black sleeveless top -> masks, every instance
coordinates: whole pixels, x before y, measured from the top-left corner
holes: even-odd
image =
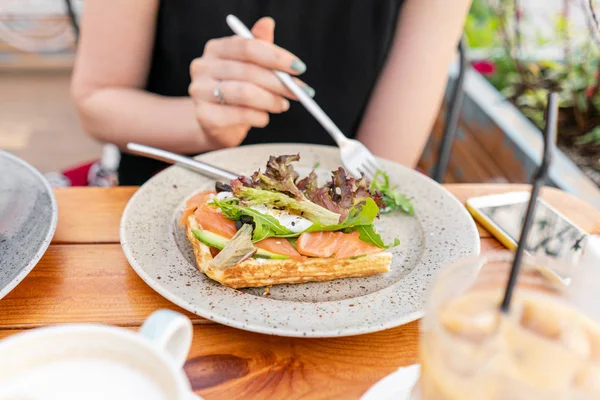
[[[189,67],[192,60],[202,55],[205,44],[209,39],[233,35],[225,21],[227,14],[234,14],[250,27],[262,16],[271,16],[276,20],[275,43],[297,55],[307,66],[307,71],[300,77],[316,91],[315,100],[347,136],[355,135],[371,93],[391,45],[402,0],[162,0],[159,7],[151,66],[146,87],[146,91],[165,96],[187,96],[190,82]],[[278,142],[297,142],[334,145],[332,139],[300,103],[294,102],[286,113],[271,115],[269,126],[261,129],[251,129],[243,144]],[[160,162],[123,153],[118,171],[120,185],[140,185],[167,165]]]

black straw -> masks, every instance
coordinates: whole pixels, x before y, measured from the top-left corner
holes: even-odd
[[[545,116],[546,122],[544,133],[544,146],[542,162],[534,176],[534,180],[525,218],[510,274],[503,301],[501,305],[501,312],[508,313],[513,292],[522,261],[529,233],[532,226],[539,192],[545,183],[554,152],[557,134],[558,100],[558,95],[555,91],[548,95],[548,103]]]

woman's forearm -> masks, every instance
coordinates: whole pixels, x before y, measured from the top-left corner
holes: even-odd
[[[398,28],[392,49],[373,94],[357,135],[375,154],[411,167],[415,167],[420,157],[439,109],[447,79],[447,73],[449,65],[455,56],[465,17],[469,8],[470,0],[447,1],[437,0],[407,0],[399,18]]]
[[[84,129],[90,134],[101,141],[113,143],[122,148],[129,142],[136,142],[165,149],[172,151],[191,154],[205,151],[214,150],[214,146],[207,140],[195,118],[195,110],[192,100],[188,97],[164,97],[133,88],[101,88],[93,91],[82,98],[76,98],[77,105]]]
[[[71,91],[84,128],[90,134],[101,141],[113,143],[123,148],[127,142],[133,141],[183,153],[197,153],[213,149],[196,120],[196,110],[190,97],[163,97],[144,91],[150,67],[156,21],[159,4],[159,0],[86,0],[86,8],[82,18],[81,35],[72,81]]]

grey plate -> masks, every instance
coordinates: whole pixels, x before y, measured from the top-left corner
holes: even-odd
[[[0,299],[9,293],[34,267],[45,252],[51,241],[55,231],[58,214],[58,210],[53,191],[44,177],[35,169],[24,161],[4,151],[0,151]]]
[[[480,243],[475,223],[461,203],[442,187],[422,174],[389,161],[381,160],[389,174],[393,184],[415,200],[415,215],[411,217],[399,212],[383,216],[377,224],[385,241],[390,242],[395,236],[401,239],[401,245],[393,249],[393,262],[389,273],[370,277],[335,280],[328,282],[273,286],[268,297],[263,295],[263,289],[234,290],[211,280],[196,269],[191,248],[182,229],[176,224],[186,199],[195,192],[214,188],[214,181],[179,167],[171,167],[154,177],[138,190],[127,205],[121,223],[121,243],[128,261],[145,282],[166,298],[189,311],[221,323],[242,329],[283,336],[330,337],[367,333],[404,324],[421,317],[425,291],[434,273],[441,267],[461,257],[478,254]],[[199,159],[233,171],[247,174],[264,167],[270,155],[301,153],[300,165],[307,173],[318,161],[320,174],[336,169],[340,164],[337,148],[309,145],[274,144],[249,146],[218,151],[202,155]]]

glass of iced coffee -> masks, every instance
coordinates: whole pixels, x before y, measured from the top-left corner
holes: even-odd
[[[514,253],[506,251],[463,260],[442,269],[431,287],[421,326],[420,351],[421,377],[413,392],[413,400],[463,400],[467,399],[506,400],[536,399],[553,400],[577,400],[600,399],[600,325],[567,301],[565,281],[557,277],[568,275],[568,267],[555,264],[548,265],[549,261],[525,257],[508,314],[499,312]],[[600,292],[596,298],[600,308]]]

